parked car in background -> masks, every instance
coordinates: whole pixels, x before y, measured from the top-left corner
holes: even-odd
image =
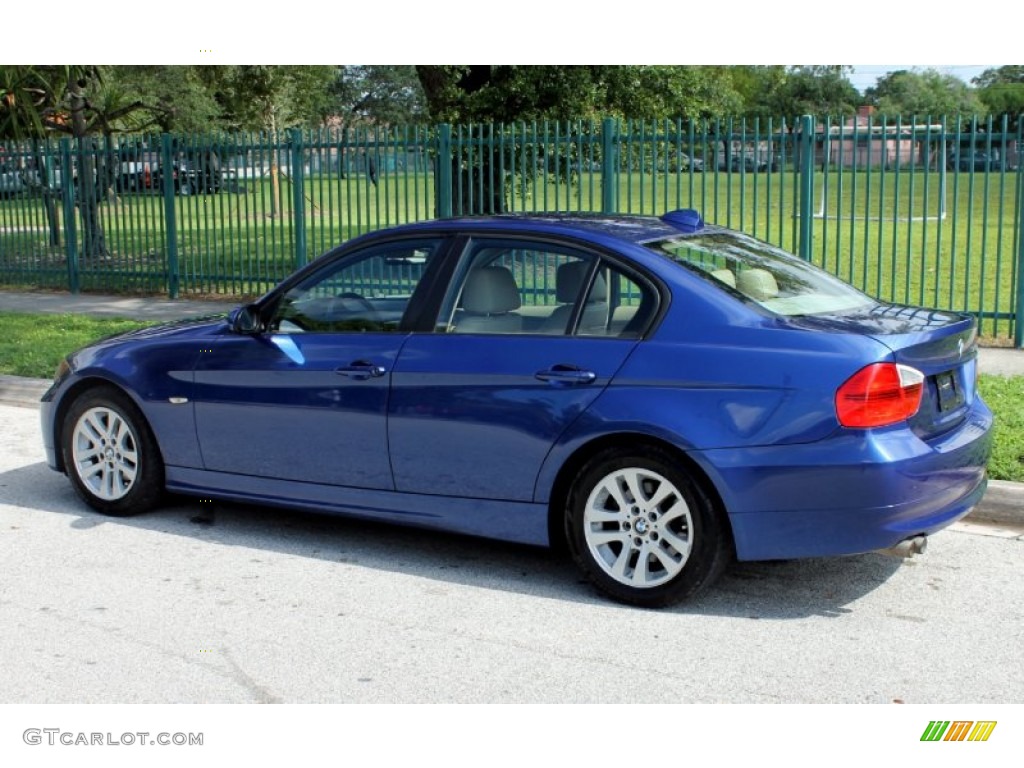
[[[687,209],[653,217],[543,214],[435,220],[382,231],[351,240],[308,265],[257,301],[222,317],[141,330],[95,343],[63,360],[40,409],[48,465],[66,474],[85,503],[108,515],[136,514],[157,505],[164,492],[310,509],[539,545],[565,545],[586,578],[614,600],[659,607],[691,596],[713,583],[730,561],[845,555],[887,548],[919,552],[927,537],[965,516],[984,494],[993,418],[976,390],[977,326],[970,315],[882,303],[771,244],[705,222]]]
[[[149,150],[144,147],[135,145],[126,145],[118,148],[118,159],[119,165],[116,180],[116,189],[120,192],[134,192],[147,191],[155,187],[156,177],[155,170],[159,164],[159,153]]]
[[[22,170],[15,165],[11,164],[2,164],[0,167],[0,198],[9,198],[17,196],[26,191],[27,187]]]
[[[742,172],[751,173],[774,172],[778,169],[776,161],[772,158],[765,156],[757,156],[753,154],[739,153],[734,153],[730,156],[721,155],[718,164],[718,170],[729,172]]]
[[[226,188],[225,173],[222,169],[218,153],[211,151],[198,151],[190,153],[180,153],[172,162],[170,171],[175,193],[182,195],[218,193]],[[158,166],[154,175],[154,187],[159,190],[163,190],[164,167]]]
[[[955,149],[949,154],[947,161],[947,169],[953,171],[982,171],[999,170],[1001,165],[998,151],[994,150],[990,152],[977,149],[966,148],[961,150]]]
[[[695,173],[700,173],[704,171],[704,162],[702,158],[686,153],[682,153],[679,170],[684,172],[691,171]]]

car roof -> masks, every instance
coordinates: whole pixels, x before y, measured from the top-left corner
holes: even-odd
[[[447,231],[472,232],[513,232],[517,231],[556,235],[575,235],[588,240],[597,241],[609,238],[636,244],[685,234],[682,230],[652,216],[592,213],[532,214],[504,214],[432,220],[405,225],[399,228],[405,233]]]

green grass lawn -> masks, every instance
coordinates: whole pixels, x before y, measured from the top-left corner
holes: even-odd
[[[995,449],[990,464],[990,476],[995,479],[1024,482],[1024,377],[1004,377],[988,375],[981,375],[979,387],[983,397],[995,415]]]
[[[111,335],[144,327],[147,323],[124,319],[96,318],[77,314],[40,315],[5,312],[0,312],[0,325],[5,329],[0,338],[0,374],[40,378],[51,378],[57,366],[66,354],[93,341]]]
[[[1012,331],[1009,317],[1016,307],[1014,231],[1018,227],[1016,174],[942,174],[932,171],[834,170],[814,174],[812,261],[883,301],[1001,315],[981,321],[984,335],[1007,337]],[[375,185],[363,175],[310,174],[298,192],[287,178],[274,190],[266,179],[247,179],[239,192],[174,197],[170,206],[175,218],[177,270],[182,294],[257,295],[290,273],[298,264],[297,251],[304,238],[307,261],[360,233],[435,216],[435,181],[432,173],[383,172]],[[792,250],[798,246],[799,177],[790,170],[773,173],[675,173],[638,168],[616,179],[619,212],[655,215],[680,207],[697,207],[709,222],[743,230]],[[103,201],[99,207],[110,257],[95,262],[79,261],[81,289],[111,292],[167,292],[171,280],[165,199],[154,193],[138,193]],[[64,248],[49,246],[43,202],[36,196],[0,200],[0,284],[62,288],[69,284]],[[602,173],[586,170],[569,178],[555,173],[509,181],[505,202],[511,211],[600,211],[602,203]],[[475,200],[485,191],[474,188]]]
[[[37,315],[17,313],[0,313],[0,323],[6,331],[0,339],[0,374],[42,378],[51,377],[61,359],[68,353],[92,341],[113,334],[144,327],[147,323],[130,320],[102,319],[79,315]],[[1007,378],[982,374],[979,385],[983,396],[996,415],[995,449],[990,465],[991,476],[996,479],[1024,482],[1024,377]]]

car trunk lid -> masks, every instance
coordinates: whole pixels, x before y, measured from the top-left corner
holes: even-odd
[[[976,395],[977,357],[977,323],[973,317],[957,313],[895,305],[880,304],[864,311],[843,315],[811,315],[789,318],[795,326],[810,329],[860,333],[871,337],[892,351],[893,361],[914,367],[925,375],[925,385],[920,408],[909,423],[913,431],[924,439],[946,432],[961,423]]]

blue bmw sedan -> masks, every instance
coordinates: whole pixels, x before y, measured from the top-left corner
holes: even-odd
[[[160,326],[106,339],[67,357],[42,403],[42,432],[50,467],[66,474],[83,501],[103,514],[132,515],[155,506],[167,492],[345,514],[537,545],[564,546],[594,586],[616,600],[658,607],[687,598],[713,582],[730,561],[842,555],[920,543],[969,512],[984,493],[993,417],[976,391],[976,322],[968,315],[882,303],[773,245],[704,222],[694,210],[661,216],[539,215],[438,220],[404,226],[358,238],[319,258],[260,299],[224,317]]]

